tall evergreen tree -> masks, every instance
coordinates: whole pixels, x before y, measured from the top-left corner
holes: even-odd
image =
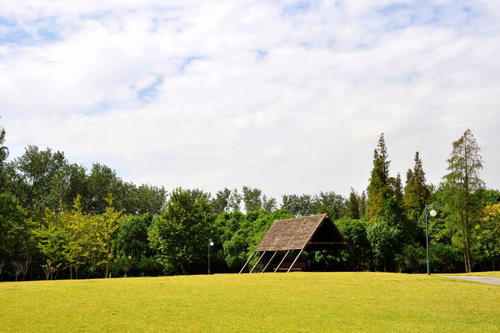
[[[351,188],[351,191],[349,199],[348,208],[348,212],[349,216],[353,219],[359,219],[360,217],[360,202],[358,194],[357,194],[353,188]]]
[[[364,190],[361,194],[359,202],[359,207],[360,217],[365,217],[366,215],[366,203],[367,199],[366,197],[366,193]]]
[[[448,170],[450,171],[444,178],[444,188],[446,195],[446,205],[450,214],[448,220],[451,229],[455,229],[458,235],[460,235],[463,242],[465,269],[466,273],[472,271],[470,251],[471,251],[471,241],[472,223],[474,219],[477,219],[480,211],[480,204],[477,199],[473,194],[474,191],[483,187],[483,182],[479,176],[479,170],[482,169],[482,158],[480,154],[480,149],[470,129],[467,129],[462,136],[457,141],[453,142],[453,147],[451,155],[448,161]]]
[[[387,150],[383,132],[379,139],[378,144],[374,152],[373,168],[372,170],[368,188],[368,195],[366,211],[366,215],[372,223],[377,218],[382,216],[384,212],[384,204],[387,199],[391,197],[392,193],[389,178],[389,169],[390,161],[388,158]]]
[[[6,177],[5,166],[5,162],[9,154],[9,150],[5,145],[4,147],[6,133],[4,128],[0,126],[0,193],[4,192],[6,188],[7,176]]]
[[[425,175],[419,153],[416,151],[414,160],[415,162],[413,169],[408,169],[404,197],[404,203],[407,216],[410,221],[416,221],[424,209],[426,203],[430,202],[430,191],[426,183]]]

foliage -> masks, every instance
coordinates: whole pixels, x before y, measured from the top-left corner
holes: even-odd
[[[351,263],[355,263],[357,269],[367,269],[373,264],[371,263],[372,253],[371,246],[367,236],[367,231],[366,222],[362,220],[345,217],[334,222],[335,224],[352,249],[354,256],[352,256],[350,252],[347,252],[344,261]]]
[[[374,221],[376,219],[383,216],[385,201],[393,195],[390,187],[389,172],[390,160],[388,159],[388,155],[383,132],[379,138],[378,145],[374,151],[373,168],[371,172],[371,176],[369,181],[366,214],[370,221]]]
[[[205,263],[206,245],[210,237],[211,231],[210,226],[212,217],[210,213],[210,208],[207,194],[197,190],[184,190],[179,188],[172,191],[168,202],[165,209],[162,214],[154,218],[149,233],[149,239],[151,248],[157,251],[159,261],[162,265],[166,273],[180,273],[185,274],[199,272],[201,269],[201,264]]]
[[[348,209],[348,214],[350,218],[355,219],[360,219],[361,216],[360,211],[360,200],[359,196],[352,187],[349,198]]]
[[[20,274],[26,275],[32,256],[34,245],[31,235],[34,224],[27,217],[27,213],[19,204],[17,200],[13,195],[5,193],[0,195],[0,275],[7,264],[11,263],[15,276],[16,281]]]
[[[245,205],[245,209],[247,212],[256,211],[260,210],[262,207],[262,197],[261,199],[262,192],[260,189],[247,187],[248,186],[244,186],[243,189],[243,201]]]
[[[480,202],[477,195],[473,196],[473,191],[483,187],[483,182],[479,176],[479,170],[482,169],[482,159],[480,153],[480,149],[470,129],[464,132],[463,136],[453,143],[453,149],[450,157],[448,160],[448,169],[450,172],[444,177],[444,181],[442,185],[446,194],[446,202],[449,214],[448,222],[455,230],[455,236],[463,241],[465,272],[472,272],[471,259],[471,237],[473,222],[479,217],[480,209]]]
[[[389,269],[393,269],[392,265],[393,265],[395,255],[399,249],[400,230],[395,226],[391,226],[385,219],[377,219],[367,227],[367,237],[371,245],[373,253],[373,257],[375,268],[379,270],[383,269],[384,272]],[[394,249],[398,249],[395,252]]]
[[[106,210],[102,215],[98,215],[95,220],[96,226],[95,230],[96,232],[96,242],[95,246],[97,250],[98,259],[98,264],[103,264],[105,267],[105,277],[109,277],[109,266],[112,260],[115,255],[116,239],[115,235],[124,220],[122,211],[117,211],[113,205],[113,197],[111,193],[109,193],[105,200],[107,204]]]
[[[476,224],[475,228],[477,236],[479,250],[485,257],[487,261],[491,263],[491,270],[495,270],[500,261],[500,203],[485,206],[482,211],[482,216],[480,220],[480,223]]]
[[[422,162],[420,158],[419,152],[416,152],[414,160],[415,162],[413,169],[409,169],[407,173],[406,183],[404,195],[404,204],[409,221],[416,221],[419,217],[424,209],[425,205],[430,202],[431,196],[430,190],[426,184],[425,174],[423,170]]]

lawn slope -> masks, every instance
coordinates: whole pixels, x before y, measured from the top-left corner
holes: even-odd
[[[303,331],[423,331],[477,331],[492,332],[500,330],[500,286],[467,282],[433,276],[383,273],[304,273],[274,274],[259,274],[163,277],[153,278],[127,278],[100,280],[45,281],[10,283],[0,283],[0,331],[62,332],[71,331],[161,331],[240,332],[245,331],[280,332]]]

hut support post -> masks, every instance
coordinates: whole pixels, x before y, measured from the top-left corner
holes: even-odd
[[[282,259],[278,265],[275,269],[274,272],[277,272],[280,267],[284,261],[285,259],[288,255],[290,251],[291,250],[288,250],[285,255]]]
[[[250,273],[252,273],[256,267],[260,262],[262,258],[263,258],[267,251],[263,251],[262,255],[260,256],[258,260],[255,264],[250,271]]]
[[[303,249],[300,250],[300,251],[287,271],[287,273],[290,272],[290,271],[293,267],[296,262],[302,253],[303,251]]]
[[[251,259],[252,259],[256,252],[254,251],[250,257],[248,259],[240,271],[239,274],[241,274],[247,266]]]
[[[268,267],[276,255],[277,253],[277,251],[274,252],[274,253],[263,269],[261,272],[261,273],[265,272],[265,271]]]

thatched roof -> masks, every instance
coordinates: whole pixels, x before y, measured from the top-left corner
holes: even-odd
[[[314,249],[331,248],[340,245],[346,246],[346,243],[342,236],[327,214],[308,216],[282,220],[276,220],[271,226],[255,250],[256,252],[267,251],[271,251],[307,249]]]

